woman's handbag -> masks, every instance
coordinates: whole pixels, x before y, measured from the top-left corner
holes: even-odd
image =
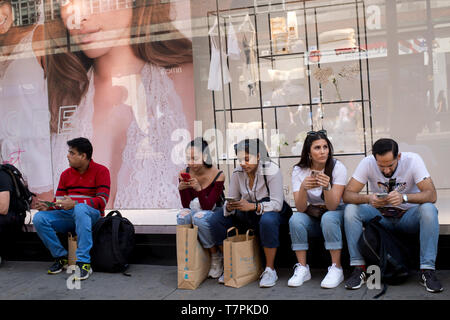
[[[307,208],[305,212],[305,213],[314,218],[320,219],[323,214],[329,210],[323,205],[313,205],[309,204]]]
[[[284,200],[283,199],[283,204],[282,208],[280,212],[280,215],[288,220],[289,220],[293,213],[291,206]],[[266,175],[262,176],[264,177],[265,184],[269,197],[266,197],[258,201],[261,202],[266,201],[270,201],[270,190],[268,186]]]

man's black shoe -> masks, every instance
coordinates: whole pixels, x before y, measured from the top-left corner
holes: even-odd
[[[350,277],[346,280],[345,284],[345,288],[348,289],[353,290],[361,288],[362,285],[366,283],[366,274],[363,269],[359,267],[355,267]]]
[[[77,262],[76,261],[76,265],[77,269],[75,273],[75,280],[84,280],[88,278],[93,272],[90,264],[89,263]]]
[[[59,257],[61,258],[57,258],[53,265],[48,269],[48,274],[57,274],[67,268],[68,264],[68,259],[65,257]]]
[[[421,273],[420,279],[420,283],[424,286],[425,286],[427,291],[432,293],[436,293],[444,291],[443,290],[443,288],[439,280],[437,279],[435,270],[423,270]]]

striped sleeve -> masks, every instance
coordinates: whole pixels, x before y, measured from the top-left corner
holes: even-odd
[[[109,199],[110,193],[110,175],[109,171],[106,167],[102,167],[98,172],[96,176],[96,192],[95,197],[90,199],[88,204],[94,208],[99,209],[102,213],[106,206]]]
[[[54,201],[56,201],[56,197],[62,197],[66,195],[68,195],[68,189],[66,185],[67,173],[67,171],[65,171],[61,174],[61,178],[60,176],[58,187],[56,191]]]

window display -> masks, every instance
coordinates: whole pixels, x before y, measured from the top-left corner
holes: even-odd
[[[357,4],[334,5],[333,7],[300,3],[286,4],[285,10],[273,10],[259,11],[254,7],[234,7],[230,10],[219,11],[218,18],[222,25],[232,24],[249,26],[248,30],[253,32],[254,38],[251,48],[254,63],[249,63],[248,48],[244,36],[242,44],[246,59],[246,66],[253,66],[259,77],[255,79],[255,87],[261,87],[258,92],[250,90],[246,96],[236,91],[232,83],[232,78],[244,79],[237,71],[250,69],[237,66],[235,61],[228,60],[229,72],[231,80],[225,91],[227,115],[222,121],[226,121],[228,130],[235,127],[246,128],[245,123],[236,121],[243,108],[247,114],[251,111],[259,116],[246,118],[246,122],[253,125],[261,120],[259,128],[264,129],[263,139],[270,150],[270,154],[274,161],[280,158],[287,159],[298,157],[304,137],[300,136],[303,131],[326,129],[336,147],[337,155],[366,155],[366,138],[370,136],[370,130],[363,121],[364,113],[371,111],[369,94],[361,81],[369,83],[369,76],[362,68],[368,68],[368,62],[359,45],[359,40],[364,38],[365,27],[357,18],[360,10]],[[327,23],[321,21],[336,11],[352,12],[345,27],[331,29]],[[250,105],[248,96],[259,94],[259,102],[252,100]],[[214,112],[223,113],[220,109],[216,109],[213,101]],[[285,176],[284,181],[289,182],[289,176]],[[224,48],[230,43],[223,43]],[[210,15],[217,16],[215,11]]]

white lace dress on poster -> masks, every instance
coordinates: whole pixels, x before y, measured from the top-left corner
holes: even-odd
[[[227,84],[231,82],[231,76],[228,69],[227,63],[227,59],[226,55],[223,50],[223,46],[221,51],[220,42],[218,29],[219,29],[218,19],[216,18],[213,26],[210,28],[209,33],[211,48],[211,54],[210,67],[208,81],[208,89],[214,91],[220,91],[223,89],[222,82],[222,69],[223,71],[223,85]],[[220,34],[223,35],[223,33]]]
[[[242,75],[240,77],[240,89],[246,93],[247,97],[256,95],[259,78],[257,60],[256,35],[256,31],[254,26],[248,14],[245,15],[244,20],[238,28],[238,32],[241,36],[242,40],[242,46],[245,56],[245,62]]]
[[[50,136],[49,122],[50,118],[48,103],[47,85],[44,76],[44,72],[33,50],[32,43],[37,24],[14,48],[8,57],[0,56],[0,148],[2,160],[16,166],[24,175],[27,180],[30,190],[37,193],[47,192],[53,189],[51,161]]]
[[[135,110],[137,106],[132,106],[135,115],[127,130],[126,144],[122,156],[122,163],[117,176],[117,190],[113,206],[115,208],[137,209],[142,208],[179,208],[181,204],[178,189],[178,173],[186,166],[172,162],[172,151],[178,142],[170,140],[172,133],[177,129],[188,128],[181,100],[176,92],[172,81],[168,76],[164,69],[147,63],[141,71],[141,85],[137,88],[139,100],[145,100],[144,117],[137,117],[140,113]],[[95,93],[93,72],[91,68],[88,74],[90,82],[88,91],[80,103],[72,119],[72,130],[67,134],[52,134],[53,156],[53,163],[58,176],[67,167],[65,157],[67,149],[66,141],[74,137],[84,136],[91,139],[93,135],[94,92]]]

